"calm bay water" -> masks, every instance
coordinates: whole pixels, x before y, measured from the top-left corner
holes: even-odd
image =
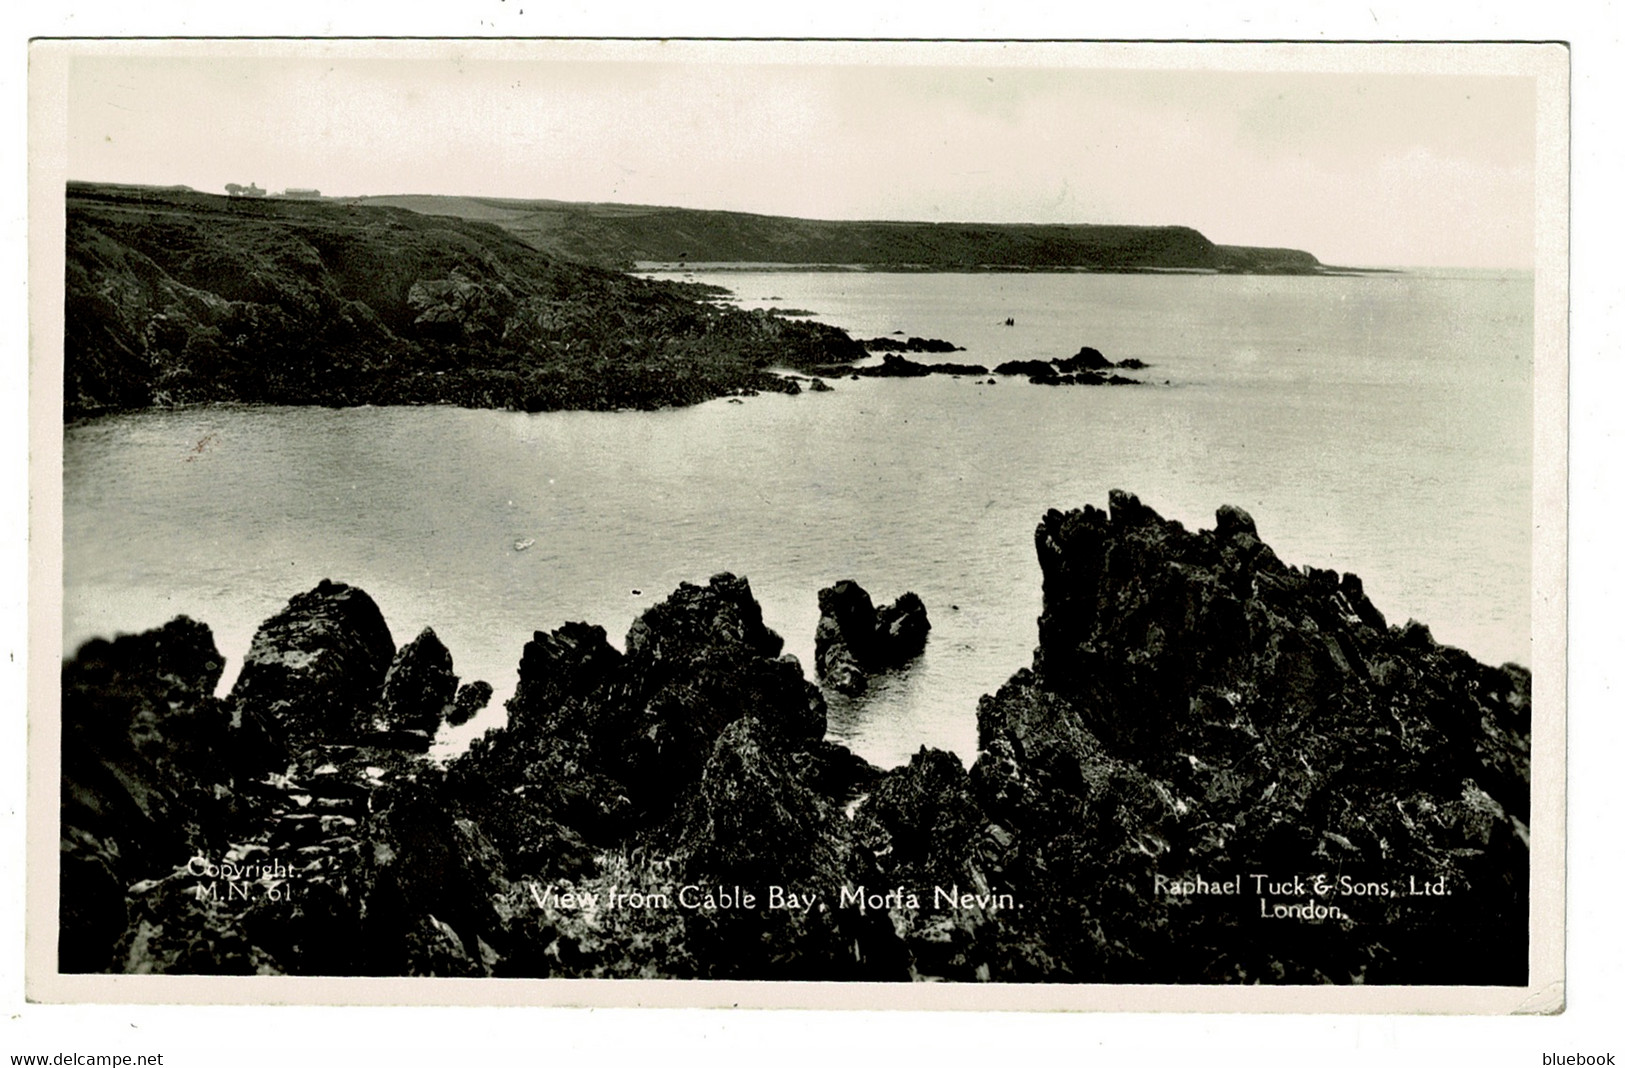
[[[806,309],[863,337],[900,332],[950,339],[968,350],[943,359],[984,363],[1070,355],[1082,344],[1151,363],[1145,388],[1038,388],[1018,379],[839,380],[833,393],[759,397],[654,413],[515,413],[438,408],[348,409],[213,407],[108,417],[67,429],[64,458],[64,639],[69,652],[87,637],[145,629],[183,612],[211,625],[233,676],[257,624],[324,576],[362,586],[378,601],[399,644],[431,624],[451,650],[463,679],[486,678],[498,691],[491,709],[447,739],[452,746],[498,722],[529,633],[578,618],[603,625],[617,645],[633,619],[678,584],[728,569],[748,577],[768,619],[810,673],[818,587],[849,576],[886,601],[911,588],[925,599],[934,627],[925,655],[857,700],[831,699],[831,732],[883,766],[903,761],[923,743],[975,755],[975,702],[1031,659],[1041,592],[1031,533],[1045,509],[1101,505],[1116,486],[1191,527],[1209,527],[1220,503],[1243,506],[1284,561],[1357,572],[1390,622],[1427,621],[1438,638],[1488,661],[1530,661],[1532,281],[1527,274],[1419,273],[1339,278],[1030,274],[715,273],[696,277],[734,289],[743,305]]]

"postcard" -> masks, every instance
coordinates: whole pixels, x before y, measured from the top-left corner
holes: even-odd
[[[652,40],[161,40],[37,40],[31,49],[31,659],[27,993],[49,1002],[630,1005],[1550,1014],[1564,1007],[1568,56],[1562,45]]]

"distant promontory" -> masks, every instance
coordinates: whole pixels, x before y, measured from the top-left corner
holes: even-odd
[[[1324,269],[1316,257],[1302,250],[1217,244],[1188,226],[821,220],[688,208],[459,196],[401,195],[354,198],[347,203],[406,208],[420,213],[494,223],[537,248],[581,262],[629,270],[637,263],[750,263],[809,266],[847,266],[886,270],[949,270],[998,269],[1130,271],[1176,270],[1233,273],[1316,274]]]

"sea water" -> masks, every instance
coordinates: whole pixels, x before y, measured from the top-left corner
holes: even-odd
[[[618,646],[633,619],[676,587],[725,570],[747,576],[767,619],[811,675],[817,589],[849,577],[883,602],[911,589],[925,600],[933,627],[925,654],[854,700],[831,694],[830,733],[879,765],[895,765],[926,744],[974,758],[976,701],[1030,661],[1042,599],[1032,533],[1046,509],[1105,505],[1108,490],[1121,487],[1187,527],[1210,527],[1219,504],[1242,506],[1283,561],[1356,572],[1390,622],[1419,618],[1442,640],[1489,662],[1530,662],[1532,278],[1511,272],[1413,272],[1336,277],[723,271],[694,277],[733,289],[740,306],[798,308],[864,337],[901,334],[946,338],[966,351],[914,359],[983,363],[1068,356],[1084,345],[1149,364],[1140,387],[1039,387],[1013,377],[832,380],[833,392],[761,396],[657,412],[527,414],[437,407],[340,409],[215,406],[104,417],[67,428],[64,441],[63,630],[67,654],[89,637],[145,629],[184,613],[212,626],[232,680],[257,624],[324,577],[361,586],[378,602],[398,644],[433,625],[464,679],[484,678],[497,689],[490,709],[441,741],[448,750],[501,721],[525,640],[570,619],[602,624]]]

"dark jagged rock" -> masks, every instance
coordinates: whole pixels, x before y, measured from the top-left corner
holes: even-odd
[[[379,712],[374,721],[374,729],[380,731],[418,731],[432,737],[444,721],[457,693],[458,678],[453,671],[452,656],[431,628],[426,627],[415,639],[397,652],[384,679]]]
[[[605,722],[609,730],[598,734],[598,743],[617,750],[613,765],[658,805],[664,806],[687,784],[695,780],[722,728],[744,715],[754,715],[791,742],[804,745],[822,739],[826,725],[823,695],[805,679],[795,657],[779,657],[783,639],[766,627],[747,580],[725,573],[713,576],[705,587],[683,583],[669,598],[634,621],[626,637],[627,702]]]
[[[853,801],[871,789],[882,774],[881,770],[838,743],[824,740],[797,756],[804,766],[802,772],[803,780],[822,796],[843,804]]]
[[[446,976],[490,974],[490,962],[505,944],[504,921],[492,901],[508,889],[502,858],[473,822],[448,811],[433,789],[405,783],[382,797],[368,828],[372,849],[364,853],[357,886],[365,904],[358,938],[371,972],[386,975],[434,974]]]
[[[818,592],[821,616],[815,636],[815,667],[819,677],[836,690],[849,694],[862,693],[867,687],[868,674],[898,666],[922,652],[931,626],[923,603],[915,593],[906,593],[893,603],[876,609],[868,593],[853,580],[843,580]]]
[[[916,362],[899,355],[887,354],[880,365],[876,366],[855,368],[854,373],[866,377],[923,377],[932,374],[932,366]]]
[[[917,656],[924,651],[931,625],[923,602],[914,592],[906,592],[891,604],[880,606],[875,613],[875,655],[881,663],[891,665],[898,664]]]
[[[989,824],[974,794],[965,767],[954,753],[922,747],[907,764],[884,773],[855,813],[857,832],[870,847],[890,885],[926,886],[979,885],[985,893],[988,881],[979,871],[974,855]]]
[[[815,668],[819,677],[838,691],[850,694],[863,692],[867,687],[867,673],[864,666],[869,658],[876,625],[876,613],[870,596],[859,584],[851,580],[841,580],[833,586],[820,590],[818,595],[820,618],[815,635]]]
[[[843,824],[833,806],[801,782],[788,761],[785,742],[754,716],[735,720],[718,736],[702,769],[682,844],[690,876],[705,876],[717,882],[765,887],[769,884],[833,885],[826,876],[839,870]]]
[[[869,339],[859,339],[858,343],[871,352],[908,352],[941,353],[963,351],[963,347],[944,340],[932,338],[910,337],[903,339],[892,337],[881,337]]]
[[[555,727],[548,719],[563,706],[566,698],[583,696],[607,682],[621,666],[622,654],[610,645],[603,627],[568,621],[552,633],[535,632],[532,641],[525,645],[519,667],[519,680],[514,694],[507,704],[510,728],[550,732]]]
[[[838,692],[849,695],[861,694],[867,690],[868,674],[861,665],[852,649],[845,643],[838,628],[829,617],[823,617],[815,633],[816,671],[823,683]]]
[[[489,732],[450,767],[452,783],[471,810],[510,805],[516,814],[489,831],[510,858],[528,838],[516,828],[533,824],[550,847],[523,859],[526,872],[581,868],[574,842],[550,827],[574,828],[586,841],[607,846],[662,823],[697,782],[719,734],[740,716],[754,715],[801,749],[819,745],[826,727],[822,692],[806,681],[795,658],[779,656],[783,641],[766,626],[746,580],[720,573],[703,586],[684,584],[631,625],[624,656],[608,645],[601,628],[572,623],[528,643],[506,729]]]
[[[628,786],[600,770],[595,754],[579,739],[529,735],[509,728],[490,730],[447,766],[448,791],[466,811],[475,813],[489,836],[496,842],[516,874],[545,876],[591,867],[582,845],[604,848],[620,842],[641,823]]]
[[[236,785],[254,805],[232,807],[224,785],[199,777],[199,814],[224,830],[161,856],[133,856],[121,910],[124,928],[112,941],[109,962],[94,970],[183,974],[406,975],[487,975],[504,942],[501,923],[490,905],[491,894],[506,888],[500,860],[472,822],[445,803],[436,775],[424,759],[394,750],[338,745],[306,747],[287,772]],[[164,785],[149,778],[148,789]]]
[[[451,711],[447,714],[446,721],[449,726],[457,727],[465,724],[487,706],[493,694],[493,687],[482,679],[460,686],[456,694]]]
[[[633,622],[625,640],[629,668],[644,677],[645,683],[660,682],[721,652],[751,657],[774,658],[783,648],[783,640],[763,623],[761,611],[746,580],[725,572],[713,576],[704,587],[683,582],[668,599],[654,606]]]
[[[906,766],[882,772],[826,738],[823,700],[766,625],[747,582],[727,573],[677,590],[634,622],[621,655],[597,628],[571,623],[528,643],[507,726],[491,730],[443,768],[356,725],[445,699],[450,665],[425,634],[397,658],[375,606],[358,590],[325,582],[262,626],[250,659],[257,669],[223,702],[211,696],[222,666],[208,629],[183,618],[146,634],[87,644],[63,669],[62,970],[227,974],[673,977],[739,979],[1516,985],[1527,981],[1530,673],[1512,664],[1493,669],[1436,642],[1421,623],[1390,628],[1355,576],[1282,564],[1243,509],[1220,507],[1213,530],[1191,532],[1117,490],[1107,511],[1048,512],[1036,532],[1044,604],[1034,661],[978,706],[979,755],[969,774],[955,755],[923,748]],[[912,594],[880,609],[848,581],[821,592],[820,670],[837,639],[851,659],[917,654],[929,624]],[[585,911],[543,893],[636,893],[667,904]],[[685,882],[703,893],[752,895],[688,907],[671,896]]]
[[[1114,366],[1099,350],[1085,345],[1073,357],[1053,360],[1054,369],[1063,373],[1073,373],[1081,371],[1097,371],[1109,369]]]
[[[885,773],[855,813],[854,834],[874,855],[884,886],[909,888],[915,894],[889,909],[909,954],[913,977],[970,981],[991,979],[1004,954],[999,938],[1001,878],[1012,835],[986,817],[961,760],[952,753],[921,747],[908,764]]]
[[[507,702],[508,726],[488,731],[448,766],[448,789],[466,810],[481,813],[481,824],[517,873],[544,877],[591,867],[587,843],[608,844],[619,840],[632,826],[634,813],[627,786],[600,769],[609,763],[616,747],[606,740],[602,757],[595,749],[616,698],[610,695],[622,675],[623,655],[608,644],[602,627],[568,622],[551,633],[537,631],[524,650],[515,695]]]
[[[874,871],[865,854],[853,849],[850,827],[836,804],[806,783],[796,769],[794,750],[771,728],[752,716],[733,721],[718,737],[685,814],[677,851],[684,876],[692,883],[752,893],[762,908],[700,910],[688,919],[686,936],[690,949],[715,976],[744,979],[865,980],[904,978],[900,948],[886,915],[842,904],[840,891],[858,889]],[[771,907],[773,886],[798,896],[797,905]]]
[[[1013,360],[998,364],[993,369],[993,373],[1003,375],[1013,375],[1051,377],[1056,373],[1053,365],[1047,361],[1035,360]]]
[[[229,972],[307,975],[430,975],[456,977],[488,975],[507,938],[491,897],[507,889],[501,861],[475,825],[446,806],[432,777],[420,780],[405,765],[358,779],[349,768],[326,764],[307,772],[285,798],[306,803],[276,817],[266,837],[234,846],[225,856],[239,874],[209,880],[190,867],[137,890],[138,918],[120,949],[130,966],[142,957],[151,970],[176,974]],[[209,963],[198,943],[220,958]]]
[[[1048,513],[1037,532],[1045,604],[1035,662],[978,709],[981,754],[972,775],[988,815],[1015,833],[1020,855],[1005,872],[1033,901],[1016,924],[1053,959],[1046,973],[1103,981],[1521,983],[1526,976],[1529,677],[1520,667],[1488,668],[1412,629],[1385,628],[1353,576],[1284,566],[1258,538],[1251,518],[1237,508],[1220,509],[1214,531],[1193,533],[1114,490],[1109,511]],[[1158,892],[1156,879],[1231,878],[1248,880],[1240,898]],[[1330,891],[1254,895],[1254,873],[1279,884],[1323,874]],[[1263,906],[1338,907],[1307,922],[1260,917]],[[1392,888],[1392,894],[1352,894],[1337,879]],[[1412,887],[1448,887],[1450,899],[1412,893]]]
[[[155,872],[166,872],[197,851],[223,847],[234,823],[255,809],[253,781],[283,757],[277,742],[252,718],[234,723],[230,710],[212,695],[224,665],[208,627],[181,616],[155,631],[86,643],[62,670],[62,778],[59,961],[63,972],[102,971],[113,965],[113,945],[128,923],[125,888]]]
[[[284,735],[293,739],[346,741],[369,729],[395,649],[388,627],[372,598],[359,589],[324,579],[314,590],[294,596],[282,611],[261,625],[253,640],[230,698],[246,713],[276,724]]]

